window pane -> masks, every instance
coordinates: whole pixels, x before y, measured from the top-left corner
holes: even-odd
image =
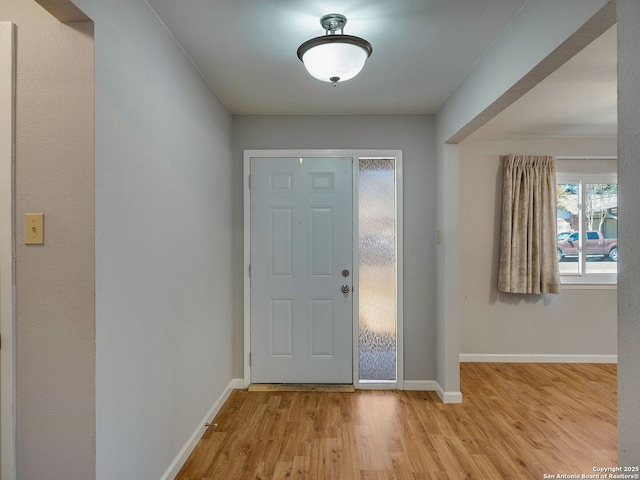
[[[574,274],[580,274],[579,249],[579,241],[578,237],[579,225],[579,183],[564,183],[557,185],[556,189],[557,193],[557,217],[558,251],[559,269],[561,275]]]
[[[359,368],[361,381],[396,381],[396,249],[395,240],[396,218],[395,191],[395,159],[359,159],[359,286]]]
[[[586,264],[585,273],[617,273],[617,223],[618,193],[617,184],[607,183],[609,184],[601,183],[597,184],[584,184],[585,191],[584,226],[587,236],[585,243]]]

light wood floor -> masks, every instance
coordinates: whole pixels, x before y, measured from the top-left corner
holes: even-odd
[[[215,420],[216,427],[210,427],[176,478],[180,480],[287,479],[391,480],[464,479],[543,479],[545,475],[593,473],[594,466],[616,466],[616,366],[608,364],[486,364],[462,363],[461,371],[462,404],[442,404],[433,392],[397,391],[357,391],[353,393],[282,392],[260,392],[234,391]]]

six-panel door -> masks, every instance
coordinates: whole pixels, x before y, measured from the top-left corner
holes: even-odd
[[[352,383],[352,158],[251,158],[251,383]],[[348,287],[349,292],[343,293],[343,286]]]

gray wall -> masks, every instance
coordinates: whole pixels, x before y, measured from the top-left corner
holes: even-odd
[[[148,5],[142,1],[76,0],[76,4],[95,22],[95,110],[96,328],[96,477],[100,480],[127,479],[148,480],[159,479],[232,379],[231,270],[232,189],[231,162],[231,116]],[[34,478],[52,478],[46,471]]]
[[[461,355],[528,355],[575,355],[579,361],[579,356],[616,355],[616,303],[616,289],[571,289],[564,287],[560,295],[533,296],[498,294],[497,287],[502,188],[502,172],[500,156],[510,153],[549,154],[560,156],[616,156],[616,138],[517,138],[513,139],[467,139],[460,146],[460,266]],[[558,160],[558,169],[568,168],[572,171],[579,167],[586,168],[572,160]],[[615,162],[597,162],[608,171],[615,167]]]
[[[244,149],[403,149],[404,175],[404,361],[405,380],[435,380],[435,271],[436,234],[435,230],[436,172],[434,142],[434,123],[432,115],[390,115],[386,116],[233,116],[234,189],[234,265],[242,265],[243,249],[242,159]],[[234,377],[243,377],[242,271],[238,270],[234,278]]]
[[[640,203],[640,190],[637,185],[640,174],[640,163],[637,156],[640,151],[640,98],[638,90],[638,79],[640,75],[640,32],[637,27],[640,16],[640,3],[636,0],[617,0],[618,30],[618,105],[619,125],[618,129],[619,149],[619,187],[621,199],[619,233],[621,252],[625,261],[621,266],[619,274],[618,303],[618,345],[619,353],[618,376],[618,460],[620,466],[637,466],[640,462],[640,369],[640,284],[640,214],[638,210]]]
[[[94,289],[94,251],[93,24],[62,25],[35,2],[28,0],[1,0],[0,19],[16,23],[17,66],[16,111],[16,328],[16,468],[20,479],[45,478],[93,478],[95,474]],[[24,214],[38,212],[45,213],[45,244],[41,246],[24,246]]]

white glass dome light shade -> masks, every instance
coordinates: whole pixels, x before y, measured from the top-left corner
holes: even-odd
[[[362,69],[367,59],[372,54],[372,47],[367,41],[360,38],[348,35],[328,35],[309,40],[300,46],[298,50],[298,56],[309,73],[317,79],[326,82],[334,83],[346,81],[356,76]]]

